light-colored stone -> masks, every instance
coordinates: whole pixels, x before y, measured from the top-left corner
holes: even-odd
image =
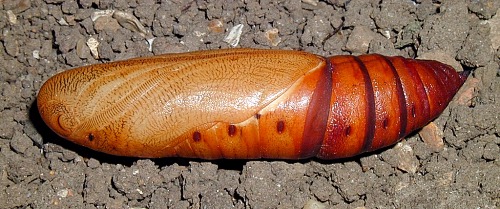
[[[235,25],[237,26],[232,27],[228,34],[224,39],[223,41],[229,44],[233,47],[236,47],[239,43],[242,32],[244,26],[241,24]]]
[[[354,53],[364,54],[367,53],[371,42],[376,34],[367,27],[365,26],[356,26],[351,33],[347,42],[346,47],[347,50]]]
[[[495,16],[494,16],[489,20],[487,22],[490,26],[490,36],[492,47],[494,50],[498,50],[500,46],[500,9],[498,9]]]

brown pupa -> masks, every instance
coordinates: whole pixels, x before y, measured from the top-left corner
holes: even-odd
[[[441,113],[467,78],[468,72],[458,73],[449,66],[435,61],[410,59],[377,55],[341,56],[324,57],[300,51],[247,49],[229,49],[176,54],[171,54],[86,66],[62,72],[49,79],[40,89],[37,102],[41,116],[51,129],[64,138],[89,148],[114,155],[144,157],[181,157],[211,159],[226,158],[252,159],[256,158],[295,159],[314,157],[329,159],[349,157],[365,152],[376,150],[394,144],[413,131],[427,124]]]

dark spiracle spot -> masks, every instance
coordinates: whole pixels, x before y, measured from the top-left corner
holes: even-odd
[[[193,139],[195,142],[199,142],[201,139],[201,133],[197,131],[196,130],[193,134]]]
[[[284,121],[281,121],[281,120],[277,122],[277,132],[281,134],[281,132],[282,134],[285,128],[285,124]]]
[[[89,141],[93,141],[94,139],[94,135],[91,133],[89,133],[88,138]]]
[[[236,132],[236,126],[231,124],[230,126],[229,124],[228,131],[228,135],[230,136],[234,136]]]
[[[261,118],[261,114],[257,113],[253,116],[258,120]]]
[[[383,128],[386,129],[388,128],[389,119],[386,117],[383,121]]]
[[[345,130],[345,136],[349,136],[351,133],[351,126],[348,126]]]

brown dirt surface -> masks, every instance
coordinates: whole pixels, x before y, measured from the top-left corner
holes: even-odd
[[[497,0],[468,1],[404,0],[311,0],[305,1],[264,0],[227,1],[209,0],[134,1],[92,0],[67,1],[59,0],[8,0],[0,2],[0,69],[0,119],[0,208],[322,208],[500,208],[500,77],[499,73],[500,5]],[[48,129],[38,115],[35,97],[43,82],[56,73],[78,66],[157,54],[232,47],[224,39],[232,27],[239,24],[244,25],[238,47],[271,48],[302,50],[322,55],[377,53],[410,57],[430,55],[433,59],[451,59],[456,66],[474,69],[471,83],[464,86],[460,102],[453,102],[434,123],[431,133],[442,134],[443,145],[438,137],[430,137],[437,145],[426,145],[416,133],[399,144],[388,149],[344,160],[322,161],[315,159],[296,161],[268,160],[226,160],[210,161],[179,159],[139,159],[116,157],[98,153],[63,140]],[[100,45],[91,50],[92,41]],[[115,10],[113,16],[103,10]]]

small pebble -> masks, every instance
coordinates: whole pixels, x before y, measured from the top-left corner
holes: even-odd
[[[92,55],[95,59],[99,59],[99,54],[98,49],[99,43],[95,38],[91,37],[87,40],[86,45],[87,43],[87,45],[90,49],[90,51]]]
[[[119,11],[115,11],[112,17],[116,19],[121,26],[128,29],[132,31],[139,32],[142,36],[146,36],[147,35],[147,31],[146,30],[139,20],[134,16],[131,14],[125,12]]]
[[[303,208],[304,209],[322,209],[326,208],[326,205],[316,200],[311,199],[307,201]]]
[[[443,135],[443,131],[439,129],[435,123],[432,122],[427,125],[423,127],[419,134],[422,139],[425,143],[427,145],[435,152],[437,152],[441,151],[444,147]]]
[[[9,10],[5,13],[7,13],[7,16],[10,23],[14,25],[17,24],[17,19],[16,15],[11,11],[13,10]]]
[[[101,17],[106,17],[104,16],[111,17],[113,15],[114,11],[115,10],[98,10],[100,11],[95,11],[95,12],[91,14],[91,20],[95,22],[95,21]]]
[[[374,38],[375,35],[373,31],[371,31],[368,27],[364,26],[356,26],[353,30],[351,34],[350,33],[349,38],[346,44],[346,49],[351,52],[356,53],[362,54],[367,53],[370,45],[370,43]]]
[[[223,41],[229,44],[234,47],[236,47],[239,43],[242,32],[244,26],[242,24],[238,24],[232,28],[231,29],[227,36],[225,37]]]
[[[278,29],[274,28],[267,30],[265,33],[267,39],[271,46],[276,46],[281,42],[281,38],[279,37],[279,33]]]
[[[302,0],[302,2],[313,6],[317,6],[319,2],[319,0]]]
[[[221,21],[217,19],[213,19],[215,20],[211,20],[208,25],[209,30],[215,33],[220,33],[224,32],[224,29],[222,21]]]

